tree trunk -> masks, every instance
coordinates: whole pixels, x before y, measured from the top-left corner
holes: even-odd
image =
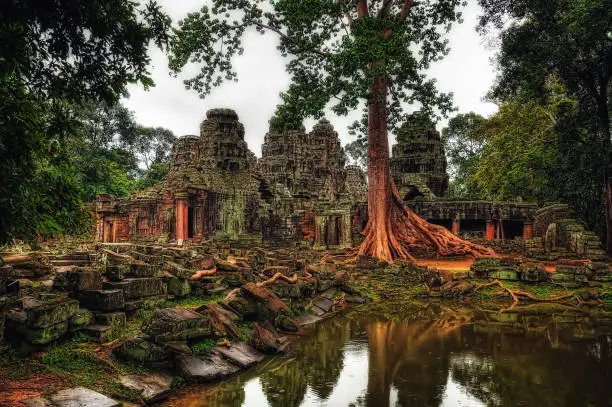
[[[440,255],[455,255],[470,254],[476,256],[494,255],[493,250],[460,239],[444,227],[428,223],[405,206],[398,193],[390,173],[386,102],[388,88],[385,76],[378,76],[370,88],[371,98],[368,105],[368,223],[364,231],[365,238],[360,247],[359,254],[371,256],[390,263],[395,259],[414,259],[408,251],[414,248],[435,248]]]

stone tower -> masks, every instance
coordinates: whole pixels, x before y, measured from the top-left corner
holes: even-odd
[[[445,170],[447,164],[442,140],[432,120],[426,115],[420,112],[414,112],[399,130],[397,137],[397,144],[393,145],[390,164],[392,176],[401,195],[404,200],[410,200],[419,195],[423,196],[427,199],[432,199],[443,196],[448,186],[449,177]]]
[[[279,131],[272,129],[266,134],[264,143],[262,147],[262,158],[257,162],[262,176],[268,183],[286,188],[293,197],[319,197],[333,200],[343,190],[345,173],[344,169],[345,157],[338,135],[331,124],[323,118],[315,125],[310,133],[306,134],[304,129]]]

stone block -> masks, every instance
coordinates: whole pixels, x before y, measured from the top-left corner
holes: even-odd
[[[167,290],[168,294],[173,295],[179,297],[183,297],[188,296],[191,292],[191,288],[189,280],[176,277],[171,277],[166,279],[167,286]]]
[[[226,358],[233,364],[245,368],[249,367],[263,360],[265,356],[252,347],[243,342],[236,342],[238,343],[233,343],[228,347],[215,347],[214,350]]]
[[[159,402],[168,396],[171,390],[172,376],[161,373],[153,373],[146,376],[129,375],[120,377],[119,380],[124,387],[141,392],[141,396],[144,402],[148,404]]]
[[[167,290],[166,284],[161,279],[153,278],[131,278],[116,282],[104,282],[104,289],[111,290],[118,289],[122,290],[125,300],[133,299],[152,296],[162,295],[166,294]]]
[[[83,387],[77,387],[59,391],[51,396],[52,404],[58,407],[86,407],[90,406],[101,407],[121,407],[122,404],[104,395]]]
[[[514,281],[518,280],[518,274],[516,271],[504,270],[497,270],[499,271],[490,272],[487,276],[491,279]]]
[[[95,321],[102,325],[117,325],[121,326],[125,325],[127,321],[126,314],[123,312],[113,312],[111,313],[99,313],[95,315]]]
[[[195,356],[183,355],[178,357],[179,367],[182,374],[190,381],[210,381],[220,379],[226,377],[239,371],[239,367],[232,364],[219,355],[217,353],[205,356]]]
[[[209,336],[212,334],[212,326],[209,318],[197,313],[181,308],[166,308],[157,311],[143,323],[142,331],[157,342],[178,341]]]
[[[69,321],[69,326],[70,330],[74,332],[83,328],[93,323],[94,319],[93,313],[86,309],[79,309],[76,313],[72,315]]]
[[[102,288],[102,277],[99,271],[88,269],[77,268],[76,270],[71,270],[66,272],[67,291],[72,292],[88,290],[96,290]]]
[[[130,271],[130,264],[108,264],[106,267],[106,275],[110,281],[119,281],[123,279],[127,276]]]
[[[147,278],[159,277],[163,275],[163,270],[159,265],[148,264],[144,262],[135,262],[130,265],[130,275],[137,277],[144,278],[149,277]]]
[[[167,261],[164,266],[164,270],[175,276],[179,278],[187,279],[192,276],[195,272],[194,270],[190,270],[173,261]]]
[[[561,273],[557,271],[557,272],[551,274],[550,277],[552,282],[573,282],[574,280],[574,274],[567,274]]]
[[[108,342],[110,338],[111,331],[111,327],[107,325],[91,325],[83,329],[84,333],[95,340],[100,343]]]
[[[158,305],[167,300],[167,295],[163,295],[159,296],[147,297],[138,299],[125,302],[124,309],[127,312],[133,311],[137,310],[141,308],[147,308],[149,309],[157,307]]]
[[[78,311],[79,307],[78,301],[63,297],[54,301],[44,302],[33,302],[31,306],[24,306],[24,311],[27,317],[26,319],[26,323],[29,327],[36,328],[42,328],[57,324],[61,322],[65,322]]]
[[[68,332],[69,324],[67,320],[50,326],[39,328],[33,328],[21,323],[16,323],[9,320],[9,327],[22,336],[29,343],[37,345],[46,345],[64,336]]]
[[[120,310],[124,308],[124,295],[122,290],[114,289],[107,289],[105,290],[91,290],[85,291],[80,294],[80,301],[82,306],[90,310],[111,311]]]
[[[313,307],[317,307],[325,313],[331,312],[333,304],[333,302],[331,299],[321,296],[317,296],[319,297],[314,298],[312,302]]]
[[[142,338],[133,338],[122,343],[120,347],[115,350],[115,353],[122,359],[148,364],[153,364],[162,362],[168,359],[171,355],[169,351],[163,347]]]

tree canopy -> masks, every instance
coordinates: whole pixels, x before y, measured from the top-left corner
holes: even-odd
[[[244,33],[250,29],[278,36],[281,55],[288,56],[286,68],[291,77],[289,89],[281,94],[282,102],[271,125],[297,128],[305,117],[321,117],[326,107],[341,115],[355,109],[371,97],[369,90],[374,77],[383,73],[388,77],[390,90],[388,104],[391,125],[399,124],[403,116],[403,103],[420,105],[421,110],[438,109],[443,112],[450,112],[452,105],[450,95],[438,92],[433,79],[428,79],[424,73],[431,63],[443,57],[448,51],[447,40],[443,37],[453,23],[460,20],[461,13],[457,9],[461,0],[389,1],[376,0],[372,1],[278,0],[267,2],[254,2],[239,0],[214,0],[211,7],[205,6],[198,12],[189,14],[179,25],[170,43],[170,66],[176,73],[189,63],[196,63],[201,70],[185,82],[186,86],[204,96],[225,80],[237,80],[232,58],[244,52],[242,40]],[[378,60],[384,61],[384,66],[371,63]]]

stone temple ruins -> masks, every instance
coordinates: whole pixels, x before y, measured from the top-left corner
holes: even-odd
[[[304,129],[282,132],[271,129],[265,136],[261,158],[257,158],[249,149],[245,140],[245,128],[234,111],[229,109],[211,109],[200,127],[200,136],[184,136],[177,141],[173,149],[169,172],[165,180],[151,188],[134,193],[127,199],[101,195],[94,204],[94,213],[97,220],[97,240],[106,243],[128,241],[155,242],[201,242],[209,240],[264,244],[271,247],[292,247],[299,245],[316,249],[329,249],[355,246],[360,243],[367,220],[367,176],[359,166],[348,165],[337,133],[329,122],[322,118],[309,133]],[[397,144],[392,147],[391,171],[401,196],[409,207],[430,222],[441,225],[464,238],[512,241],[518,237],[524,242],[544,239],[549,223],[565,230],[559,230],[558,236],[570,236],[574,226],[555,222],[556,209],[538,209],[535,204],[518,201],[506,202],[449,200],[444,197],[448,181],[443,143],[432,121],[416,112],[401,128],[397,135]],[[583,253],[590,248],[601,247],[595,237],[581,230],[578,242],[568,237],[557,245],[573,246],[574,252]]]

